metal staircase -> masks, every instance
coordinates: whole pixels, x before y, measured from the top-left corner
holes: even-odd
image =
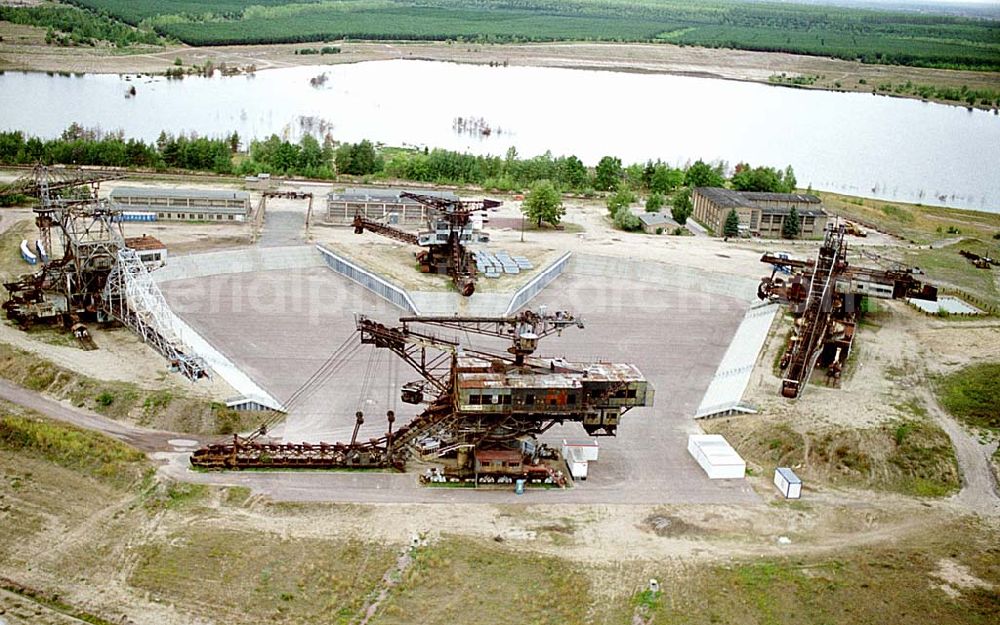
[[[124,325],[130,328],[145,342],[168,359],[172,367],[190,379],[195,380],[208,376],[208,367],[202,358],[194,354],[190,347],[185,344],[174,328],[173,318],[165,299],[135,250],[123,245],[118,250],[115,265],[108,277],[104,291],[103,302],[105,311]]]

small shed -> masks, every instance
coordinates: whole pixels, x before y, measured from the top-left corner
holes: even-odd
[[[801,490],[802,484],[801,480],[790,468],[784,467],[779,467],[775,469],[774,480],[774,484],[786,499],[799,499],[801,496]]]
[[[562,453],[564,457],[569,456],[569,449],[574,448],[579,449],[579,456],[585,461],[589,462],[598,460],[599,452],[599,446],[597,441],[592,439],[563,439],[562,444]]]
[[[688,451],[706,473],[710,479],[742,479],[745,475],[746,463],[721,435],[713,434],[698,434],[689,436],[688,445]]]
[[[658,229],[662,233],[670,232],[681,226],[677,222],[665,214],[658,212],[647,212],[637,215],[642,223],[643,231],[648,234],[657,234]]]
[[[167,248],[159,239],[149,236],[144,233],[141,237],[132,237],[125,240],[126,246],[136,251],[141,261],[146,265],[147,269],[152,270],[164,265],[167,257]]]
[[[566,447],[564,453],[564,460],[567,466],[568,471],[573,479],[586,480],[588,472],[588,461],[584,458],[584,454],[581,447]]]

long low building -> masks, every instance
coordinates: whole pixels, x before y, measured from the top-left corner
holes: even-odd
[[[401,225],[421,225],[425,223],[427,208],[415,200],[402,196],[403,189],[375,189],[349,188],[341,192],[333,192],[328,195],[325,223],[332,225],[349,225],[359,211],[366,219]],[[451,192],[422,190],[411,190],[419,194],[438,197],[449,200],[459,200],[458,196]]]
[[[817,238],[822,236],[829,216],[823,209],[821,200],[816,196],[809,194],[792,194],[761,192],[743,192],[713,187],[696,187],[692,193],[693,217],[713,233],[721,237],[729,213],[734,210],[738,215],[741,235],[780,239],[785,220],[794,207],[800,218],[800,238]]]
[[[122,209],[121,217],[122,221],[184,221],[245,222],[250,212],[250,194],[245,191],[236,191],[212,189],[192,189],[141,187],[115,187],[108,198]]]

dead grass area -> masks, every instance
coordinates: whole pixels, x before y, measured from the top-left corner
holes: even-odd
[[[925,418],[905,418],[869,428],[855,429],[825,427],[813,428],[786,420],[761,417],[744,417],[713,421],[706,424],[705,431],[723,434],[745,459],[752,464],[755,473],[769,477],[777,466],[791,466],[806,480],[838,486],[847,486],[890,491],[919,496],[945,496],[958,491],[960,481],[956,457],[948,435],[937,425]]]
[[[39,267],[28,264],[21,256],[19,246],[23,240],[27,239],[33,248],[37,231],[32,220],[27,215],[28,211],[5,209],[10,212],[4,216],[4,222],[14,221],[0,235],[0,281],[9,281],[29,272],[36,271]]]
[[[180,625],[184,623],[358,623],[376,595],[386,593],[369,623],[628,623],[636,613],[663,623],[799,623],[806,613],[812,622],[871,623],[905,617],[912,623],[986,623],[998,613],[996,590],[1000,584],[998,529],[993,521],[976,521],[938,504],[926,507],[890,496],[871,501],[810,493],[811,501],[736,508],[721,506],[602,506],[581,510],[579,506],[541,505],[380,506],[376,505],[271,504],[243,489],[149,481],[113,482],[99,474],[73,470],[25,445],[0,454],[0,520],[7,531],[0,534],[0,577],[40,593],[92,622]],[[411,550],[409,566],[399,567],[398,552],[420,526],[426,543]],[[650,577],[659,580],[660,593],[642,592]],[[791,536],[791,545],[777,545],[777,535]],[[50,608],[36,607],[47,618]]]
[[[139,548],[138,563],[129,580],[134,587],[150,592],[157,600],[183,606],[184,612],[222,622],[255,624],[265,621],[291,623],[350,623],[394,559],[394,553],[384,546],[353,541],[293,539],[214,527],[207,522],[176,527],[159,540]]]
[[[549,624],[584,623],[591,600],[588,579],[567,562],[553,557],[507,551],[501,546],[455,537],[446,537],[441,541],[416,551],[414,564],[406,571],[403,579],[372,623],[386,624],[422,622],[428,625],[485,622],[512,625],[526,623]]]
[[[757,559],[716,566],[686,566],[680,575],[660,576],[661,593],[636,593],[632,603],[647,602],[650,621],[683,624],[733,623],[756,625],[788,623],[847,623],[980,624],[994,623],[1000,614],[1000,550],[995,542],[996,531],[974,520],[960,520],[943,531],[922,533],[918,538],[899,544],[846,549],[830,555]],[[663,581],[680,578],[684,582]]]

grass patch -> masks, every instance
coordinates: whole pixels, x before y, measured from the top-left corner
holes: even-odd
[[[720,421],[709,423],[706,428],[725,435],[741,455],[751,463],[761,467],[766,477],[778,466],[795,466],[798,474],[807,480],[927,497],[945,496],[959,490],[960,480],[955,453],[947,434],[937,426],[921,416],[927,413],[922,405],[906,404],[902,410],[910,413],[902,419],[870,428],[852,429],[830,427],[802,433],[786,422]]]
[[[995,433],[1000,433],[1000,363],[980,363],[968,366],[941,379],[937,385],[938,399],[944,408],[967,425],[976,428],[983,428]]]
[[[66,399],[78,407],[85,408],[114,419],[134,421],[140,425],[182,432],[220,434],[227,434],[255,427],[261,417],[260,413],[237,413],[220,404],[201,398],[187,397],[170,390],[148,390],[129,382],[98,380],[64,368],[33,353],[0,342],[0,377],[35,391],[43,392],[58,399]]]
[[[134,483],[149,470],[144,454],[125,444],[104,435],[36,417],[8,414],[0,414],[0,447],[6,451],[23,453],[44,459],[55,464],[123,487]]]
[[[979,269],[959,254],[960,249],[977,250],[981,253],[988,249],[994,249],[980,240],[966,239],[962,241],[942,248],[909,250],[905,253],[903,260],[907,265],[921,268],[933,283],[947,285],[970,292],[982,298],[994,306],[1000,306],[1000,292],[994,279],[994,271]]]
[[[952,559],[994,588],[1000,580],[1000,568],[995,564],[1000,551],[996,545],[996,533],[973,522],[961,522],[952,527],[937,529],[913,543],[841,550],[833,556],[807,556],[799,558],[765,558],[722,566],[688,567],[678,583],[661,583],[664,597],[651,611],[651,622],[678,625],[702,625],[714,623],[736,623],[749,625],[906,623],[913,625],[984,625],[995,622],[1000,609],[1000,596],[991,589],[976,587],[961,588],[954,599],[938,587],[944,582],[935,576],[942,558]]]
[[[287,538],[193,524],[171,535],[167,542],[144,545],[138,549],[138,563],[129,581],[133,586],[151,592],[155,600],[172,602],[213,621],[254,625],[265,622],[346,624],[353,622],[366,597],[377,587],[382,574],[391,567],[396,554],[385,545],[346,541]]]
[[[32,221],[27,218],[14,224],[4,232],[0,234],[0,280],[8,281],[37,269],[39,267],[30,265],[22,259],[19,249],[21,242],[26,239],[33,241],[37,232]]]
[[[463,623],[481,623],[521,625],[525,623],[558,625],[587,622],[586,613],[590,602],[587,578],[569,562],[557,558],[518,551],[512,552],[492,544],[450,537],[416,552],[415,559],[373,623],[381,625],[420,623],[424,625]]]
[[[927,244],[959,234],[984,241],[991,241],[994,234],[1000,232],[1000,214],[969,210],[946,208],[896,202],[866,200],[856,197],[824,192],[814,192],[823,199],[824,207],[831,213],[864,224],[915,243]]]

